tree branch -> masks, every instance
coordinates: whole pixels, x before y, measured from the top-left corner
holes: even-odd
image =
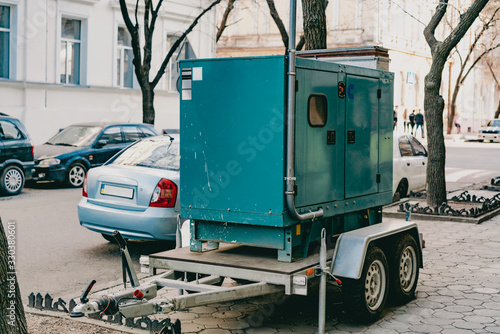
[[[497,87],[499,87],[500,89],[500,83],[495,74],[492,67],[490,62],[487,62],[488,67],[491,73],[493,78],[497,85]]]
[[[288,41],[289,37],[285,27],[276,9],[275,5],[274,0],[266,0],[267,3],[270,11],[271,16],[273,19],[280,33],[282,40],[284,44],[285,48],[288,48]]]
[[[465,34],[474,21],[482,10],[485,7],[489,0],[475,0],[466,12],[462,15],[458,24],[455,29],[451,32],[443,42],[441,51],[447,54],[455,47]]]
[[[237,0],[228,0],[228,4],[225,10],[219,27],[216,36],[216,42],[218,42],[222,34],[227,26],[227,20],[230,13],[234,8],[234,2]]]
[[[445,14],[447,9],[448,0],[441,0],[438,5],[434,14],[431,19],[429,23],[424,29],[424,36],[427,42],[431,49],[431,53],[434,53],[435,48],[438,43],[437,39],[435,37],[435,31]]]
[[[141,65],[142,61],[141,58],[140,47],[139,32],[138,34],[139,27],[137,21],[136,22],[136,25],[133,24],[130,18],[125,0],[119,0],[121,12],[124,19],[125,24],[131,36],[132,47],[134,56],[133,62],[136,75],[138,82],[141,87],[145,87],[148,81]],[[136,15],[136,20],[137,20],[137,9],[139,0],[137,0],[135,13]]]
[[[465,80],[468,75],[471,71],[474,66],[487,54],[492,51],[500,47],[500,44],[498,44],[482,52],[480,56],[476,58],[476,59],[470,67],[466,73],[462,78],[460,82],[462,84]]]
[[[304,35],[301,35],[297,44],[296,49],[297,51],[301,51],[305,44],[305,39]]]
[[[202,16],[213,8],[213,7],[221,2],[221,0],[216,0],[208,7],[199,14],[192,23],[189,27],[176,41],[172,46],[169,51],[155,77],[151,84],[152,89],[154,89],[165,72],[166,67],[170,59],[181,43],[186,37],[194,28],[197,24],[199,20]],[[121,0],[119,1],[125,1]]]

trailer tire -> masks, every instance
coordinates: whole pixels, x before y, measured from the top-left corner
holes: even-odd
[[[390,260],[390,280],[391,301],[396,304],[401,305],[406,303],[414,299],[419,275],[418,250],[417,244],[414,238],[410,234],[405,234],[396,241],[394,248],[393,256]]]
[[[387,298],[389,286],[389,278],[388,263],[384,252],[378,247],[373,246],[368,248],[363,267],[362,273],[360,279],[353,279],[343,278],[342,292],[345,309],[353,320],[360,323],[372,323],[378,319],[384,308]]]

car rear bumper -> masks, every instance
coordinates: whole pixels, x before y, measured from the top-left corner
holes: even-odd
[[[175,240],[176,236],[177,217],[178,213],[172,208],[160,208],[150,207],[143,211],[132,211],[101,206],[90,203],[86,198],[82,198],[78,205],[78,215],[80,224],[90,230],[103,234],[112,235],[115,230],[119,231],[125,239],[146,240]]]
[[[45,167],[36,167],[35,165],[35,171],[34,171],[32,179],[35,181],[57,181],[61,182],[65,180],[66,178],[66,172],[65,168],[61,166],[56,168],[49,167],[43,168]]]

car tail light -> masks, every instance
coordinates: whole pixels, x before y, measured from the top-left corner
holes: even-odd
[[[31,152],[33,158],[34,156],[34,145],[32,140],[30,140],[31,146]]]
[[[84,178],[83,184],[82,187],[82,196],[84,197],[88,197],[87,188],[87,173]]]
[[[152,207],[174,207],[175,205],[177,194],[177,185],[173,182],[167,179],[163,178],[159,182],[153,192],[149,206]]]

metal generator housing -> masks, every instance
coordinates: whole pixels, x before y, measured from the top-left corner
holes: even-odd
[[[191,251],[200,251],[217,248],[219,243],[235,243],[277,249],[278,260],[288,262],[297,257],[305,257],[311,242],[319,239],[321,228],[326,227],[330,236],[381,222],[381,206],[392,202],[393,78],[393,74],[387,71],[356,67],[300,57],[296,59],[294,151],[294,199],[298,214],[323,210],[322,217],[299,221],[290,214],[286,201],[287,117],[287,56],[267,56],[262,57],[187,60],[181,62],[181,94],[180,117],[181,175],[180,187],[181,217],[191,219]]]

